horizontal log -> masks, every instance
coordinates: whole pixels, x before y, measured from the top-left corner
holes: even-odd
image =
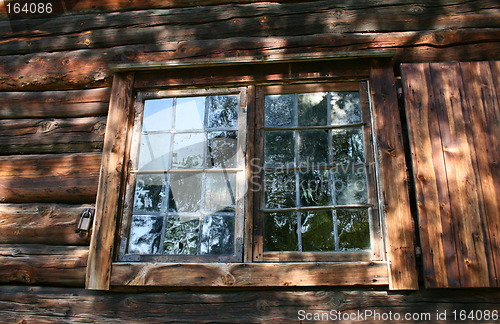
[[[313,286],[388,285],[387,266],[386,262],[358,262],[336,263],[315,263],[250,263],[234,264],[226,263],[180,264],[142,263],[114,263],[112,268],[111,285],[144,286],[188,286],[209,287],[213,286],[226,287]]]
[[[85,208],[93,207],[90,205],[74,205],[52,204],[0,204],[0,244],[37,244],[60,245],[88,245],[90,240],[89,232],[76,232],[79,218]]]
[[[0,202],[5,203],[59,202],[64,203],[94,203],[97,191],[97,185],[100,167],[101,155],[92,153],[74,154],[36,155],[16,156],[8,156],[0,157]]]
[[[0,309],[3,323],[114,323],[190,323],[194,322],[213,323],[294,323],[298,321],[299,311],[329,315],[331,311],[346,314],[370,311],[381,315],[397,314],[402,316],[406,313],[419,315],[430,314],[429,322],[439,323],[454,322],[453,311],[492,311],[499,308],[500,298],[497,291],[485,290],[423,290],[411,293],[389,293],[378,290],[344,290],[324,288],[304,290],[254,290],[196,291],[138,292],[136,287],[133,292],[116,292],[112,293],[93,291],[76,288],[2,286],[0,290]],[[387,322],[422,323],[422,319],[403,321],[382,321]],[[372,317],[359,322],[381,322]],[[446,315],[438,322],[437,313],[444,314],[446,310]],[[325,319],[317,322],[329,322]]]
[[[83,90],[55,91],[37,92],[4,92],[0,97],[0,119],[27,118],[58,118],[62,117],[66,118],[77,117],[100,116],[106,116],[109,103],[110,93],[110,88],[97,88],[99,89]]]
[[[304,35],[322,33],[348,33],[378,31],[392,32],[436,29],[446,29],[499,27],[498,3],[494,0],[463,2],[456,0],[446,0],[437,5],[431,2],[418,4],[396,1],[391,4],[364,0],[348,5],[323,0],[281,4],[268,2],[220,5],[207,7],[200,6],[189,8],[142,10],[105,14],[65,15],[51,19],[31,19],[0,22],[0,26],[9,28],[0,28],[0,37],[6,38],[0,47],[0,55],[14,54],[7,49],[25,48],[40,51],[41,36],[64,35],[63,40],[51,39],[54,49],[67,43],[78,42],[83,49],[92,46],[114,46],[115,40],[131,38],[128,44],[149,42],[157,40],[168,41],[211,39],[216,35],[222,39],[236,36]],[[15,45],[26,42],[26,45]]]
[[[144,9],[179,8],[199,6],[208,6],[232,3],[250,3],[254,1],[250,0],[183,0],[181,1],[175,0],[106,0],[97,2],[90,0],[80,0],[76,1],[66,0],[64,8],[58,7],[59,11],[54,15],[42,15],[42,17],[53,17],[63,13],[68,14],[92,12],[96,13],[100,12],[119,11],[135,10]],[[26,18],[26,14],[22,13],[18,15],[11,14],[9,15],[5,6],[0,6],[0,18],[16,19],[17,18]],[[298,0],[285,0],[288,2],[296,1]],[[285,2],[284,0],[274,2]],[[56,1],[54,5],[58,4]]]
[[[284,54],[319,53],[331,53],[370,50],[381,48],[398,49],[394,62],[415,62],[477,59],[488,60],[495,60],[500,58],[496,49],[500,43],[500,28],[489,29],[457,30],[414,32],[343,34],[323,34],[303,36],[261,37],[240,37],[221,39],[171,42],[148,45],[135,45],[121,46],[103,49],[90,49],[74,51],[5,56],[0,57],[0,91],[34,91],[100,87],[109,87],[111,83],[111,73],[107,67],[112,64],[139,62],[157,62],[175,60],[195,61],[200,58],[205,59],[259,57],[264,61],[268,58],[280,57]]]
[[[88,255],[88,247],[62,246],[32,245],[0,245],[0,283],[4,283],[15,282],[29,284],[50,284],[82,287],[84,283],[86,263]]]
[[[82,118],[58,119],[16,119],[0,120],[0,155],[52,153],[65,152],[65,153],[102,151],[106,121],[106,117],[84,117]]]

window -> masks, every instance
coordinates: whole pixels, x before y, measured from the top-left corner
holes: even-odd
[[[338,62],[334,60],[267,63],[242,62],[236,70],[237,61],[199,68],[174,64],[170,70],[152,71],[148,64],[143,71],[116,73],[113,83],[92,238],[87,269],[87,288],[108,290],[110,286],[262,286],[388,285],[395,289],[415,289],[417,280],[413,247],[414,227],[409,209],[404,151],[400,134],[399,113],[391,66],[387,61],[361,59]]]
[[[155,260],[188,262],[213,261],[242,261],[243,213],[244,166],[242,144],[245,140],[244,134],[245,116],[244,106],[246,93],[245,89],[220,89],[209,91],[167,91],[139,94],[136,107],[138,116],[131,142],[131,169],[128,175],[122,231],[122,244],[119,257],[121,261]]]
[[[256,131],[265,140],[250,159],[260,177],[254,177],[248,189],[244,177],[245,163],[242,148],[245,141],[245,116],[246,88],[179,91],[141,92],[137,97],[135,125],[131,140],[131,160],[124,203],[119,261],[210,262],[242,262],[244,246],[244,191],[249,190],[259,197],[259,212],[248,233],[257,248],[253,261],[297,261],[380,260],[378,249],[381,236],[377,209],[369,102],[359,98],[367,98],[365,82],[336,83],[257,87],[264,94],[255,106],[265,120],[258,120]],[[262,227],[262,236],[255,228]]]
[[[275,261],[299,261],[380,260],[379,249],[381,235],[377,207],[370,108],[367,99],[367,84],[362,82],[275,86],[262,87],[263,99],[257,106],[263,117],[258,122],[264,139],[263,146],[259,150],[262,155],[261,201],[257,226],[262,228],[262,234],[256,237],[258,249],[254,260]]]

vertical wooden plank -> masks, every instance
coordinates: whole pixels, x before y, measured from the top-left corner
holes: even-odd
[[[393,290],[405,290],[418,289],[418,279],[415,256],[415,230],[410,208],[404,148],[403,144],[401,122],[394,76],[390,60],[372,60],[372,68],[370,74],[370,82],[372,95],[376,137],[378,146],[382,188],[383,204],[385,215],[386,239],[389,276],[389,288]]]
[[[117,222],[117,215],[123,172],[126,165],[124,160],[126,148],[127,133],[131,122],[131,107],[133,99],[133,73],[115,74],[113,82],[105,136],[99,183],[96,204],[96,213],[93,226],[93,234],[91,239],[86,277],[86,288],[90,289],[103,290],[109,289],[109,285],[111,266]]]
[[[254,171],[252,162],[255,155],[254,140],[256,111],[255,94],[256,89],[254,85],[247,88],[247,115],[246,146],[245,159],[246,181],[245,204],[244,216],[245,220],[244,235],[244,247],[243,262],[252,262],[253,256],[253,234],[252,230],[254,225],[254,208],[253,204],[254,198],[254,181],[253,177]]]
[[[415,180],[419,221],[420,242],[423,253],[424,276],[426,288],[451,287],[460,287],[460,278],[456,254],[455,233],[450,212],[450,202],[440,135],[429,64],[424,63],[420,64],[402,64],[403,86],[407,121],[409,130],[413,169]]]
[[[255,111],[252,115],[254,132],[254,145],[253,147],[255,155],[253,155],[250,162],[252,175],[249,186],[250,185],[253,191],[253,209],[255,217],[254,216],[253,240],[253,261],[263,261],[262,253],[264,250],[264,223],[263,214],[259,212],[262,207],[263,194],[264,190],[262,183],[263,175],[262,164],[263,166],[264,142],[264,136],[262,128],[264,124],[264,91],[263,87],[256,87],[255,92]]]
[[[464,118],[462,101],[463,91],[462,77],[459,69],[459,65],[455,63],[433,63],[430,67],[433,87],[438,115],[439,125],[446,168],[446,173],[450,195],[451,211],[456,228],[456,240],[461,279],[461,287],[489,287],[489,278],[488,263],[485,249],[484,232],[481,221],[481,207],[479,203],[477,179],[474,170],[471,148],[473,144],[468,137]]]
[[[477,165],[477,177],[480,188],[480,199],[484,209],[483,225],[488,235],[487,255],[489,259],[490,273],[490,286],[499,286],[500,264],[500,205],[499,201],[500,193],[500,150],[499,146],[500,138],[500,124],[499,103],[492,73],[489,62],[469,62],[460,64],[461,71],[463,76],[466,102],[464,113],[468,115],[471,142],[475,145],[471,146]]]

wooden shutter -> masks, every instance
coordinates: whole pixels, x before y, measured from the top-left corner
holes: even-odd
[[[412,156],[413,172],[415,180],[420,236],[423,258],[425,285],[429,288],[452,287],[499,287],[498,276],[500,269],[499,231],[500,217],[500,171],[499,167],[500,113],[499,105],[500,73],[500,62],[476,62],[472,63],[440,63],[402,64],[403,85]]]

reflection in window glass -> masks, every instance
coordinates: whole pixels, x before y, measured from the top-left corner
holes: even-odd
[[[206,97],[191,97],[187,98],[176,98],[175,115],[175,130],[193,130],[204,129],[205,109],[205,105]]]
[[[146,132],[167,130],[171,129],[173,124],[173,98],[166,98],[162,99],[145,100],[144,109],[142,129]]]
[[[264,251],[302,251],[306,252],[355,251],[369,248],[368,204],[368,193],[366,173],[364,139],[359,96],[358,92],[320,92],[265,96],[264,157],[264,217]],[[343,205],[355,209],[344,210]]]
[[[236,172],[227,169],[237,167],[238,128],[238,94],[145,100],[144,115],[135,182],[133,209],[128,247],[129,254],[187,255],[225,255],[230,256],[234,254],[236,200]],[[211,169],[207,173],[204,169]]]

